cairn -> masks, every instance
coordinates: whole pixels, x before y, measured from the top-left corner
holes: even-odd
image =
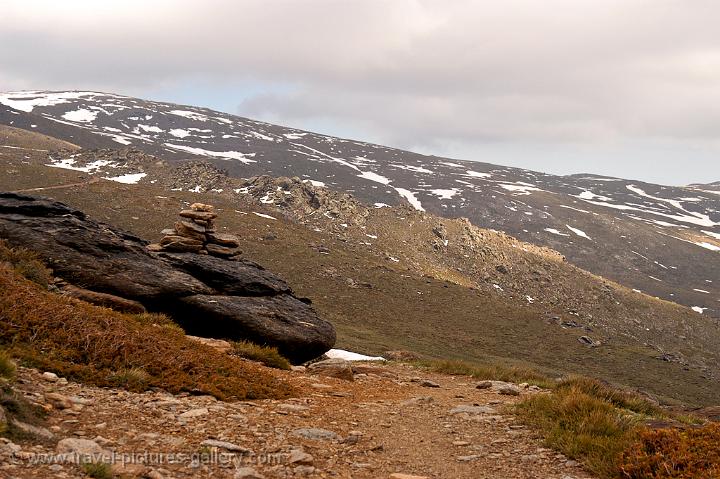
[[[149,245],[148,249],[152,251],[181,252],[189,252],[201,254],[207,254],[218,257],[227,258],[240,254],[238,237],[231,234],[219,233],[215,231],[213,222],[217,216],[213,206],[200,203],[193,203],[190,208],[179,213],[180,219],[174,225],[173,229],[166,229],[161,232],[164,236],[159,243]]]

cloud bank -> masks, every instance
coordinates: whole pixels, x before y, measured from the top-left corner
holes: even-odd
[[[0,25],[0,89],[93,89],[202,104],[215,92],[212,105],[239,114],[425,152],[562,173],[587,171],[673,183],[720,180],[720,33],[715,22],[720,16],[720,3],[712,1],[640,0],[508,0],[504,1],[376,0],[113,1],[68,0],[62,1],[6,1]]]

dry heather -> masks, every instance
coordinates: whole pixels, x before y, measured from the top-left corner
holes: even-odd
[[[602,478],[615,477],[665,479],[715,478],[720,470],[720,454],[717,449],[717,442],[720,437],[720,428],[716,425],[682,432],[677,429],[648,430],[646,420],[666,420],[680,424],[697,422],[696,418],[674,415],[636,394],[617,389],[600,381],[584,377],[572,377],[559,382],[549,394],[533,396],[517,404],[515,410],[523,420],[542,432],[548,445],[583,463],[587,469]]]
[[[630,479],[671,479],[720,478],[720,424],[711,424],[701,428],[684,430],[670,429],[665,429],[653,431],[643,431],[634,445],[623,453],[620,465],[621,476]]]
[[[209,347],[190,341],[175,325],[152,323],[145,318],[133,317],[64,297],[46,291],[22,277],[0,261],[0,342],[13,356],[26,364],[86,383],[101,386],[119,386],[134,390],[160,388],[176,394],[185,391],[209,394],[221,399],[281,398],[293,394],[292,388],[270,372],[256,365],[230,358]]]

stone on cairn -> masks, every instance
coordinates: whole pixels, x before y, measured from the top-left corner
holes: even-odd
[[[217,216],[212,205],[193,203],[188,210],[184,210],[179,213],[180,220],[175,223],[173,229],[165,229],[161,232],[164,236],[159,243],[149,245],[148,249],[152,251],[185,252],[192,252],[200,254],[207,254],[218,257],[227,258],[240,254],[238,237],[232,234],[220,233],[215,231],[213,222]]]

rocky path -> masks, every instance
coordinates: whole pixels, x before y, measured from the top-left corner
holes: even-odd
[[[504,478],[540,478],[579,479],[592,477],[562,455],[543,447],[541,440],[506,411],[505,406],[529,394],[544,394],[534,388],[512,387],[496,382],[481,390],[472,379],[433,374],[402,365],[358,365],[354,381],[310,375],[306,372],[281,373],[304,392],[301,397],[288,400],[223,403],[206,396],[173,396],[163,392],[133,393],[84,386],[22,368],[18,388],[49,411],[48,428],[55,440],[45,442],[0,443],[0,478],[87,477],[76,464],[51,464],[57,452],[115,454],[114,473],[153,479],[203,477],[251,479],[256,478],[451,478],[455,479]],[[122,460],[146,463],[121,465]]]
[[[87,186],[101,181],[101,178],[97,177],[93,177],[86,181],[67,184],[55,185],[43,187],[38,187],[25,189],[15,190],[12,192],[19,193],[26,193],[46,191],[49,190],[62,189],[74,187]]]

